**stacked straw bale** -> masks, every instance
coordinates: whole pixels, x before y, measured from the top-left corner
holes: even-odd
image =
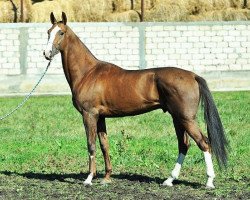
[[[40,0],[24,0],[24,20],[27,22],[48,22],[49,18],[50,12],[54,12],[58,20],[61,18],[61,12],[63,11],[67,14],[69,21],[75,22],[106,21],[115,21],[134,22],[139,21],[139,17],[141,10],[141,0],[52,0],[45,0],[40,2]],[[145,0],[145,21],[213,21],[217,20],[221,21],[223,20],[227,21],[232,20],[250,20],[250,0],[247,3],[247,9],[243,9],[243,0]],[[20,22],[20,0],[0,0],[0,22]],[[133,5],[134,10],[131,10],[133,1]]]
[[[81,22],[90,21],[103,21],[105,17],[106,16],[110,13],[112,12],[112,0],[66,0],[68,1],[62,0],[56,0],[52,1],[45,1],[38,3],[33,4],[31,19],[34,22],[47,22],[50,12],[54,12],[59,20],[61,16],[61,12],[64,11],[67,15],[70,21],[77,21]]]
[[[155,6],[151,9],[145,13],[145,20],[148,21],[183,21],[188,14],[188,8],[187,10],[188,5],[188,1],[186,0],[178,0],[180,1],[172,0],[155,0]]]
[[[141,0],[113,0],[113,11],[120,12],[122,12],[130,10],[132,7],[132,1],[133,3],[134,10],[141,10]],[[144,0],[144,6],[145,10],[148,10],[152,8],[155,4],[155,0]]]
[[[235,20],[245,20],[249,19],[250,11],[245,9],[242,9],[243,5],[243,1],[239,0],[155,0],[154,7],[146,12],[146,21],[213,21],[219,21],[226,20],[224,21]],[[250,8],[250,3],[249,1],[246,8]]]
[[[113,13],[107,16],[108,17],[104,19],[107,21],[111,21],[124,22],[139,22],[140,20],[140,16],[138,12],[133,10],[128,10],[130,11],[125,11],[120,13],[116,12],[118,13]]]
[[[189,0],[189,4],[188,11],[189,9],[189,14],[186,19],[188,21],[223,21],[242,20],[246,20],[248,19],[249,11],[244,9],[242,9],[243,5],[243,1],[239,0],[211,0],[207,1],[197,0]],[[250,3],[248,3],[248,8],[250,5]]]
[[[0,0],[0,22],[20,22],[21,20],[21,7],[20,0]],[[23,11],[24,9],[24,17],[23,15],[24,22],[29,22],[30,18],[30,13],[32,5],[32,4],[31,0],[24,0]]]
[[[36,3],[32,6],[31,15],[31,21],[34,22],[49,22],[49,17],[51,12],[53,11],[57,19],[60,19],[59,16],[61,17],[61,13],[63,10],[59,2],[55,1],[46,1],[42,2]],[[60,16],[59,14],[60,12]]]
[[[79,0],[69,0],[70,3],[71,1],[72,8],[75,14],[75,20],[78,21],[86,22],[91,21],[104,21],[105,17],[109,14],[112,13],[113,9],[112,4],[112,0],[83,0],[85,1]],[[62,1],[64,0],[60,0]]]

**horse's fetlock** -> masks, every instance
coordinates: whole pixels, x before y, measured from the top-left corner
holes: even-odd
[[[112,168],[108,168],[110,169],[106,169],[106,174],[111,174],[112,172]]]
[[[208,170],[207,172],[207,176],[210,178],[215,178],[215,174],[213,170]]]
[[[172,171],[171,176],[173,179],[178,179],[178,175],[180,174],[176,173],[176,171]]]

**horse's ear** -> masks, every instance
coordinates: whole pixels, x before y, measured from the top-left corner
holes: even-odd
[[[53,13],[54,12],[51,12],[50,17],[51,23],[54,24],[57,22],[57,21]]]
[[[63,11],[62,13],[62,21],[65,26],[67,22],[67,17],[65,13]]]

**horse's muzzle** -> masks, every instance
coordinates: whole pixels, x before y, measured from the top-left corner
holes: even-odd
[[[43,53],[43,54],[46,59],[48,60],[52,60],[52,51],[46,52],[45,53],[45,49]]]

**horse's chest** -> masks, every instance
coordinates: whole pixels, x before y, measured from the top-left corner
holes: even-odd
[[[98,95],[93,95],[93,93],[82,92],[78,92],[80,93],[73,95],[72,100],[74,106],[78,111],[82,113],[83,110],[87,111],[91,110],[96,107],[96,104],[100,103],[100,101]]]

